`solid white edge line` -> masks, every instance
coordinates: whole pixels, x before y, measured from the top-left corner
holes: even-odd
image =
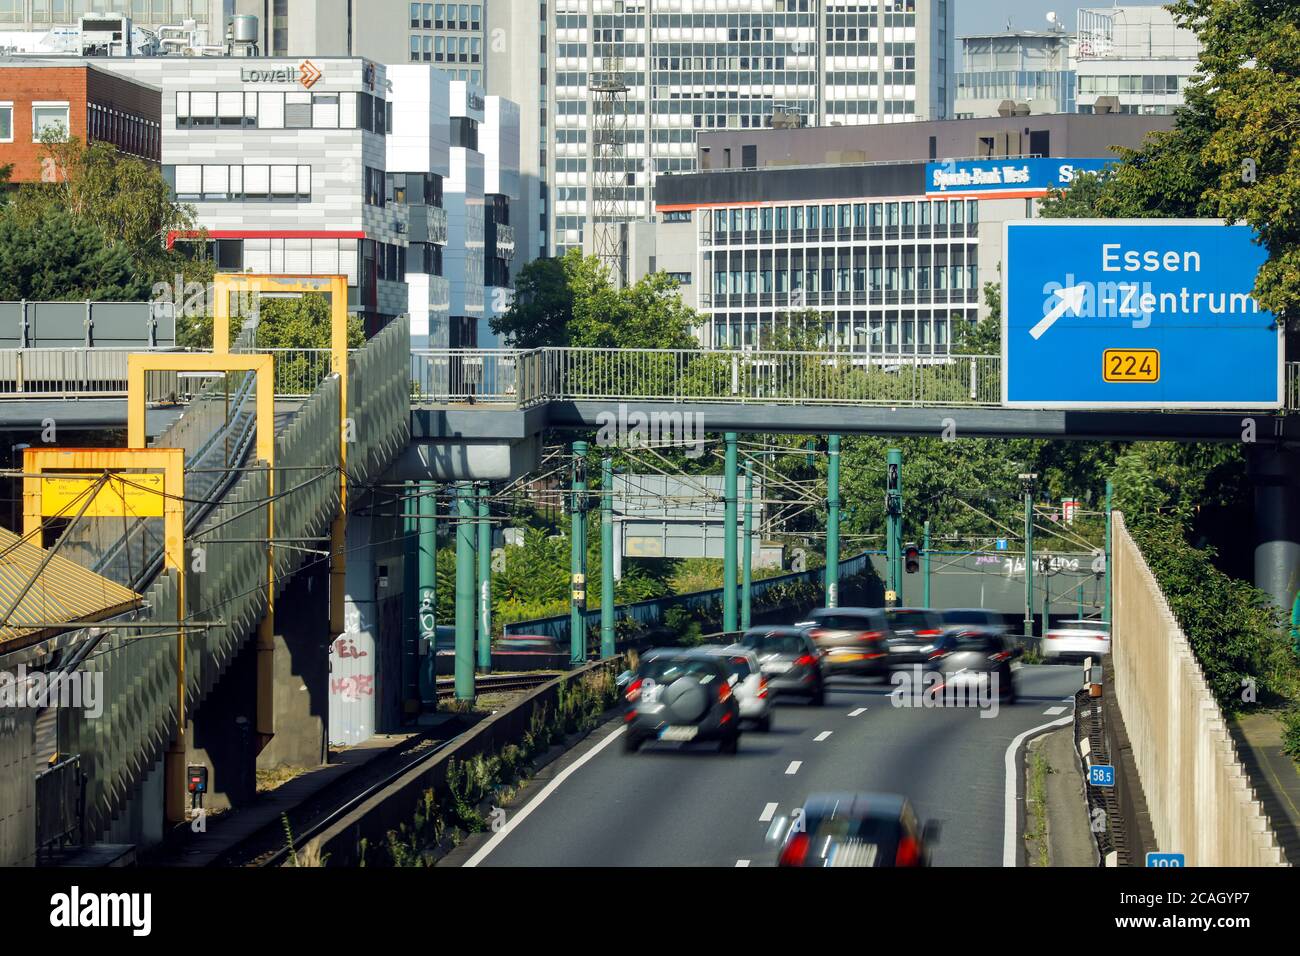
[[[1021,744],[1029,737],[1053,727],[1062,726],[1073,722],[1073,714],[1039,725],[1023,732],[1012,740],[1004,754],[1005,780],[1003,867],[1015,867],[1017,855],[1016,849],[1019,838],[1017,823],[1017,806],[1018,780],[1016,755]]]
[[[831,736],[833,732],[831,731],[823,731],[817,735],[814,739],[817,742],[823,742]]]
[[[778,808],[778,803],[772,802],[766,804],[759,818],[759,822],[766,823],[771,822]]]
[[[798,771],[802,764],[802,761],[791,761],[785,771],[785,775],[794,775]]]
[[[534,809],[540,805],[572,774],[626,731],[626,726],[621,726],[601,742],[567,767],[544,787],[533,800],[529,801],[519,812],[511,817],[503,828],[494,835],[462,865],[465,867],[475,867],[492,852],[517,825],[529,816]]]

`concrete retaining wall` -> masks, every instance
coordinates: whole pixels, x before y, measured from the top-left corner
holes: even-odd
[[[1138,547],[1127,531],[1121,513],[1114,513],[1114,606],[1111,653],[1115,676],[1114,693],[1124,720],[1160,852],[1185,853],[1187,866],[1286,866],[1279,843],[1236,753],[1223,716],[1207,684],[1189,644]]]

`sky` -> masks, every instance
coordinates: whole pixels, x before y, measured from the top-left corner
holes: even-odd
[[[994,0],[956,0],[956,32],[958,37],[983,32],[1005,29],[1009,17],[1015,29],[1047,29],[1046,13],[1053,10],[1071,33],[1075,28],[1077,8],[1102,8],[1112,6],[1113,0]],[[1126,5],[1143,6],[1163,4],[1150,0],[1124,0]]]

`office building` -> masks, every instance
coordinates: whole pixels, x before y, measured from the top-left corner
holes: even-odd
[[[1170,128],[1168,117],[1052,115],[909,124],[902,129],[862,128],[728,131],[700,137],[701,171],[661,177],[655,185],[656,221],[635,224],[628,241],[627,273],[634,280],[654,270],[670,273],[682,283],[683,300],[701,313],[700,341],[711,347],[763,347],[791,312],[820,312],[822,349],[859,355],[946,355],[959,330],[987,314],[983,286],[1000,281],[1003,222],[1035,216],[1038,202],[1052,188],[1068,186],[1080,172],[1098,170],[1115,157],[1113,146],[1137,146],[1150,131]]]
[[[48,181],[59,174],[43,161],[46,152],[41,141],[47,130],[62,130],[85,142],[106,142],[124,153],[155,163],[161,162],[161,89],[148,84],[134,81],[85,63],[36,67],[23,61],[0,61],[0,166],[11,165],[11,183]]]
[[[1070,58],[1071,37],[1059,27],[1044,31],[1010,31],[961,37],[961,67],[954,80],[955,95],[954,114],[958,119],[1004,115],[1038,115],[1075,112],[1076,79]]]
[[[1171,12],[1159,6],[1117,6],[1112,8],[1082,9],[1078,12],[1075,63],[1077,78],[1077,103],[1079,112],[1106,112],[1152,114],[1170,114],[1184,102],[1184,90],[1197,70],[1201,46],[1194,32],[1178,27]]]

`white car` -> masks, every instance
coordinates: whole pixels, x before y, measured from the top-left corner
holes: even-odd
[[[1066,657],[1097,657],[1107,654],[1110,648],[1109,623],[1097,620],[1070,620],[1061,622],[1047,630],[1042,643],[1042,658],[1047,659]]]
[[[741,645],[702,649],[710,656],[719,658],[724,664],[739,705],[741,719],[754,722],[761,732],[771,731],[773,714],[772,702],[773,696],[756,655],[752,649]]]

